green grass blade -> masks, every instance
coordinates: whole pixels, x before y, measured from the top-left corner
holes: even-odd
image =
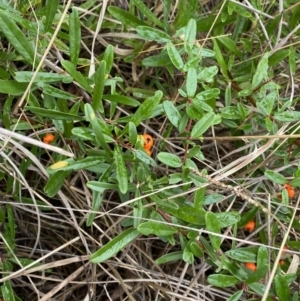
[[[28,40],[23,33],[11,18],[7,16],[5,12],[0,10],[0,28],[3,33],[11,44],[12,44],[15,49],[24,59],[26,61],[32,65],[33,65],[34,61],[34,59],[37,64],[37,60],[35,57],[35,53],[34,49],[32,45]]]
[[[69,33],[70,53],[71,61],[75,67],[77,65],[80,49],[81,41],[81,32],[79,15],[77,10],[73,8],[71,15],[70,13],[69,29]]]

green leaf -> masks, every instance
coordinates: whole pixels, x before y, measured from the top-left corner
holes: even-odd
[[[78,10],[73,7],[72,12],[70,15],[69,24],[69,43],[70,55],[71,61],[74,66],[77,66],[78,59],[80,50],[81,40],[81,30],[80,21],[78,13]]]
[[[180,158],[174,154],[172,154],[165,152],[160,152],[157,156],[158,160],[166,165],[174,168],[178,168],[182,166],[182,162]]]
[[[11,285],[10,281],[8,280],[9,281],[4,281],[2,286],[1,287],[2,296],[4,299],[5,300],[15,301],[15,297],[14,292]]]
[[[133,124],[135,123],[129,122],[128,125],[129,141],[132,145],[135,145],[137,140],[137,130],[135,125]]]
[[[214,124],[214,120],[216,115],[212,112],[207,112],[209,113],[204,114],[200,120],[194,125],[192,130],[191,132],[191,136],[192,138],[201,137],[203,133],[205,133],[209,128],[211,126]]]
[[[93,95],[92,106],[95,111],[98,111],[102,113],[104,112],[102,101],[104,87],[106,74],[106,63],[105,61],[101,61],[94,75],[95,87],[94,85]]]
[[[105,182],[92,181],[88,181],[90,182],[87,182],[87,187],[95,191],[99,192],[103,192],[107,189],[117,189],[119,185]]]
[[[241,291],[238,291],[232,295],[229,299],[226,300],[229,301],[238,301],[242,299],[240,299],[244,292],[242,291],[244,290],[239,290]]]
[[[74,80],[71,76],[62,74],[45,72],[38,72],[34,80],[34,82],[53,83],[62,82],[66,83],[70,83]],[[15,73],[15,79],[19,82],[26,83],[30,82],[35,72],[31,71],[19,71]]]
[[[264,293],[266,289],[266,286],[264,284],[255,282],[256,283],[249,283],[248,286],[252,291],[261,296],[263,296]],[[267,299],[268,301],[270,300],[268,299]]]
[[[218,72],[218,67],[216,66],[210,66],[205,68],[198,73],[197,78],[199,81],[208,82],[213,82],[214,77]]]
[[[121,104],[127,105],[130,106],[135,107],[139,105],[140,105],[140,103],[134,99],[126,96],[118,95],[112,94],[114,95],[103,95],[102,98],[107,100]]]
[[[171,262],[176,262],[182,259],[183,253],[182,251],[177,251],[175,252],[174,252],[166,254],[155,260],[155,263],[159,265],[161,264],[165,264]]]
[[[223,37],[218,37],[217,40],[221,42],[228,50],[236,55],[239,55],[240,53],[241,52],[237,49],[236,44],[232,39],[227,36],[221,36]]]
[[[47,170],[48,173],[51,174],[55,173],[59,171],[73,171],[82,169],[86,169],[92,166],[98,165],[98,164],[102,163],[103,159],[100,159],[99,156],[97,157],[88,157],[83,159],[79,159],[75,160],[72,158],[57,162],[48,167]]]
[[[121,22],[122,24],[123,25],[135,28],[138,26],[143,26],[148,25],[130,13],[127,12],[115,6],[109,6],[108,9],[109,13],[115,18]]]
[[[199,245],[199,244],[193,241],[192,241],[189,246],[190,249],[194,256],[198,257],[199,258],[203,257],[204,253],[202,249]]]
[[[54,120],[63,120],[70,121],[83,120],[83,117],[80,117],[80,116],[62,112],[54,110],[45,109],[41,108],[27,106],[23,109],[25,109],[25,111],[30,111],[35,114],[41,117],[47,117]]]
[[[262,246],[260,248],[259,246],[257,257],[257,267],[259,268],[263,266],[268,264],[269,262],[269,256],[268,249],[266,247]]]
[[[31,44],[23,33],[15,23],[12,18],[11,18],[7,15],[5,11],[0,10],[0,26],[1,30],[7,39],[13,46],[18,53],[24,58],[24,60],[31,64],[35,63],[37,64],[39,60],[35,55],[35,51],[33,45]]]
[[[69,61],[65,60],[62,60],[61,63],[62,65],[69,74],[73,77],[76,82],[82,86],[87,92],[91,93],[92,91],[90,86],[88,83],[87,79],[83,76],[81,72],[77,71],[75,65]]]
[[[276,172],[271,170],[268,170],[264,172],[264,175],[270,180],[275,183],[280,184],[284,184],[288,182],[286,178],[280,174]]]
[[[267,79],[268,73],[268,63],[269,53],[265,53],[260,61],[257,66],[254,76],[253,76],[251,88],[254,89],[258,87],[262,82],[262,81]]]
[[[220,234],[220,227],[218,219],[213,212],[207,212],[205,217],[206,221],[206,229],[211,232],[218,234]],[[221,243],[221,238],[220,236],[216,236],[213,234],[209,234],[209,236],[211,244],[215,251],[219,251]]]
[[[196,17],[196,13],[198,10],[199,1],[197,0],[182,0],[178,2],[177,12],[175,20],[172,25],[175,28],[180,28],[186,26],[190,20]],[[201,28],[200,30],[197,31],[201,31]]]
[[[26,82],[26,84],[22,83],[19,83],[14,80],[0,80],[0,93],[11,95],[23,95],[28,85]],[[34,85],[31,89],[31,90],[35,90],[36,88]]]
[[[268,264],[265,264],[259,268],[249,276],[246,282],[248,284],[261,281],[265,277],[268,272],[269,268]]]
[[[289,301],[290,299],[290,289],[287,280],[285,276],[280,274],[277,274],[275,277],[275,286],[276,294],[280,301]]]
[[[155,92],[155,95],[148,98],[143,102],[137,110],[132,117],[131,122],[132,122],[137,126],[144,120],[148,119],[156,109],[160,102],[163,95],[163,93],[159,90]]]
[[[194,19],[190,19],[188,23],[185,30],[184,39],[186,43],[185,42],[185,47],[187,51],[191,51],[194,46],[196,37],[197,29],[197,25],[195,20]]]
[[[90,213],[87,218],[86,222],[86,226],[89,227],[92,225],[97,214],[97,213],[99,210],[103,200],[103,190],[104,192],[103,188],[101,191],[93,191],[92,208],[91,208],[93,212]]]
[[[191,98],[194,97],[195,94],[197,89],[197,73],[195,69],[193,68],[189,68],[187,73],[187,77],[186,86],[187,96]]]
[[[207,279],[208,283],[214,286],[223,288],[227,287],[231,287],[239,283],[241,281],[234,276],[217,274],[211,274],[213,275],[209,275]]]
[[[159,221],[153,221],[155,222],[149,221],[147,222],[145,222],[139,225],[137,229],[139,232],[140,233],[147,236],[151,234],[153,234],[157,236],[167,236],[172,235],[178,232],[179,231],[175,228],[169,225],[159,223]]]
[[[173,64],[177,69],[182,70],[184,66],[183,60],[182,60],[181,56],[174,45],[170,42],[168,42],[166,46],[169,57]]]
[[[134,153],[137,158],[141,161],[147,164],[148,165],[152,165],[150,166],[156,167],[157,165],[155,161],[156,160],[154,160],[143,151],[141,150],[136,150]]]
[[[43,88],[43,93],[51,96],[57,98],[72,100],[76,98],[77,97],[61,89],[59,89],[47,84],[41,84],[43,85],[38,85]]]
[[[123,157],[123,153],[122,153],[120,148],[117,144],[114,149],[114,157],[116,169],[116,174],[119,185],[120,192],[123,194],[124,194],[127,192],[128,188],[128,177],[127,168],[124,161]]]
[[[233,249],[226,252],[225,254],[229,257],[235,260],[242,262],[256,262],[257,255],[255,251],[255,249],[245,248],[241,248],[237,249]]]
[[[238,212],[218,212],[220,213],[215,213],[216,218],[217,217],[219,224],[221,228],[225,228],[233,225],[239,222],[240,220],[240,213]]]
[[[154,67],[158,67],[170,65],[172,64],[167,53],[162,53],[162,54],[150,56],[145,58],[142,60],[142,64],[143,66]]]
[[[176,127],[178,127],[180,122],[181,116],[177,109],[174,105],[173,102],[167,100],[163,102],[163,105],[166,115],[171,123]]]
[[[169,35],[162,31],[152,27],[144,26],[138,26],[136,29],[138,35],[142,38],[146,40],[151,40],[155,41],[159,43],[166,43],[172,40],[172,39]]]
[[[97,144],[101,146],[102,146],[103,149],[108,152],[111,153],[111,151],[109,147],[106,142],[103,132],[105,128],[105,126],[104,122],[97,118],[93,109],[91,105],[86,103],[84,107],[86,119],[91,123],[96,139]]]
[[[187,245],[184,249],[182,258],[186,263],[193,264],[194,260],[194,256],[192,252],[191,251]]]
[[[59,0],[47,0],[45,14],[46,19],[45,24],[45,31],[48,32],[49,32],[50,29],[56,14],[58,8],[59,2]]]
[[[165,211],[182,220],[189,223],[202,226],[205,225],[205,217],[206,211],[202,209],[198,208],[194,208],[190,206],[186,205],[184,205],[177,209],[166,206],[161,206]]]
[[[140,11],[144,16],[157,25],[162,28],[164,28],[164,25],[156,16],[144,3],[142,0],[133,0],[133,2]]]
[[[103,60],[106,64],[106,74],[109,74],[112,68],[114,60],[114,50],[113,46],[109,44],[106,48],[104,53]]]
[[[224,58],[218,44],[218,42],[214,39],[213,38],[214,50],[216,57],[217,61],[219,64],[221,68],[221,70],[223,74],[227,79],[228,77],[227,66],[225,62]]]
[[[196,95],[195,98],[201,101],[206,101],[211,99],[216,98],[218,97],[220,93],[220,89],[216,88],[212,88],[201,92]]]
[[[133,241],[140,235],[138,231],[132,228],[129,228],[114,238],[105,245],[100,249],[90,256],[90,261],[93,263],[99,263],[104,262],[110,258],[114,256],[120,251],[130,244]]]
[[[64,181],[70,173],[69,171],[60,171],[56,173],[52,175],[51,175],[47,182],[47,183],[44,188],[44,191],[46,195],[50,197],[54,197],[60,189],[64,183]]]
[[[277,112],[274,114],[274,118],[279,121],[282,122],[292,122],[299,121],[300,119],[300,112],[296,111],[287,111],[285,112]]]

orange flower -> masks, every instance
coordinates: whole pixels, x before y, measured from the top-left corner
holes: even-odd
[[[255,228],[255,222],[254,220],[250,220],[246,225],[243,226],[245,227],[243,227],[245,231],[252,232]]]
[[[43,141],[44,143],[49,144],[53,142],[55,138],[55,136],[53,134],[49,133],[47,134],[43,137]]]
[[[245,262],[245,267],[253,271],[256,271],[257,268],[255,263],[247,262],[246,264]]]
[[[286,189],[288,193],[288,197],[291,198],[293,198],[295,195],[295,191],[293,187],[289,184],[284,184],[284,188]]]
[[[153,145],[153,139],[151,135],[147,134],[143,134],[142,137],[143,135],[144,143],[144,149],[150,150]]]

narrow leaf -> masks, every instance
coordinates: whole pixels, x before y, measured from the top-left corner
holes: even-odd
[[[264,175],[270,180],[275,183],[283,185],[281,184],[283,184],[287,183],[287,179],[285,177],[280,174],[276,172],[271,170],[268,170],[264,172]]]
[[[155,95],[148,98],[142,103],[138,109],[134,114],[131,120],[137,127],[139,125],[141,121],[148,119],[156,109],[160,102],[163,95],[163,93],[159,90],[155,92]]]
[[[54,120],[64,120],[68,121],[83,120],[83,117],[82,117],[75,115],[54,110],[45,109],[41,108],[33,107],[27,106],[29,107],[25,107],[25,108],[26,111],[30,111],[35,114],[41,117],[47,117]]]
[[[106,63],[105,61],[101,61],[94,75],[95,87],[94,85],[93,95],[92,106],[95,111],[98,111],[102,113],[104,112],[103,104],[102,103],[102,99],[105,81],[106,73]]]
[[[157,221],[154,222],[150,221],[149,222],[145,222],[139,225],[137,229],[141,234],[148,236],[148,235],[153,234],[157,236],[166,236],[175,234],[178,230],[173,227],[169,225],[163,224],[161,224]]]
[[[70,83],[74,80],[71,76],[62,74],[45,72],[38,72],[34,80],[34,82],[38,82],[38,83],[42,82],[45,83],[57,83],[59,82]],[[15,73],[15,79],[19,82],[26,83],[30,82],[34,74],[34,72],[30,71],[19,71]]]
[[[138,237],[140,235],[138,231],[134,229],[131,228],[126,230],[114,238],[100,249],[93,254],[91,255],[90,259],[92,263],[100,263],[105,261],[114,256],[120,251],[122,250]]]
[[[135,107],[139,105],[140,105],[140,103],[134,99],[126,96],[121,95],[117,95],[113,94],[114,95],[103,95],[102,98],[110,101],[126,105],[130,106]]]
[[[28,40],[23,33],[15,23],[12,18],[9,18],[4,11],[0,10],[0,28],[3,33],[11,44],[12,44],[15,49],[28,63],[32,64],[35,62],[33,61],[38,62],[38,58],[35,58],[35,53],[34,49],[32,45]]]
[[[74,78],[76,82],[82,86],[87,92],[91,93],[91,88],[88,83],[86,78],[78,71],[76,69],[75,65],[69,61],[65,60],[62,60],[61,63],[62,65],[70,75]]]
[[[57,11],[59,3],[59,0],[47,0],[45,14],[46,19],[45,24],[45,31],[47,31],[47,33],[50,29]]]
[[[254,89],[258,87],[262,82],[263,80],[267,79],[268,73],[268,63],[269,53],[265,53],[264,55],[258,64],[254,75],[252,80],[252,84],[251,88]]]
[[[177,109],[174,105],[173,102],[169,101],[164,101],[163,104],[164,109],[167,116],[170,122],[176,127],[180,126],[179,125],[179,122],[181,118],[181,116]]]
[[[191,137],[195,138],[196,137],[201,137],[203,133],[205,133],[208,129],[210,126],[214,124],[214,120],[216,115],[212,112],[209,112],[202,116],[202,117],[194,126],[191,132]]]
[[[218,234],[220,234],[220,227],[219,222],[217,218],[213,212],[207,212],[205,217],[206,221],[206,227],[208,231]],[[209,236],[211,244],[215,251],[219,251],[219,250],[221,243],[221,238],[220,236],[216,236],[213,234],[209,234]]]
[[[145,23],[130,13],[129,13],[118,7],[114,6],[109,6],[108,9],[109,13],[115,18],[120,21],[123,25],[129,26],[135,28],[138,26],[145,26],[148,24],[146,23]]]
[[[280,301],[289,301],[290,299],[290,290],[289,285],[285,276],[280,274],[277,274],[275,277],[275,288],[277,296],[278,297]]]
[[[21,83],[20,83],[14,80],[0,80],[0,93],[11,95],[22,95],[25,91],[28,85],[29,84]],[[32,90],[36,89],[36,86],[34,86],[33,85]]]
[[[227,287],[231,287],[235,285],[240,282],[236,277],[228,275],[214,274],[213,275],[209,275],[207,279],[208,283],[214,286],[223,288]]]
[[[157,25],[162,28],[165,26],[163,24],[156,16],[144,3],[144,1],[140,0],[133,0],[133,2],[141,12],[144,16]]]
[[[119,146],[117,144],[114,149],[114,159],[115,161],[117,178],[119,185],[120,192],[124,194],[127,192],[128,188],[128,177],[127,168],[124,161],[122,152],[121,151]]]
[[[75,67],[77,65],[80,49],[81,39],[81,32],[80,21],[77,9],[73,9],[71,15],[70,13],[69,28],[69,40],[70,46],[69,44],[71,61]]]
[[[174,45],[170,42],[166,45],[169,57],[173,64],[177,69],[182,70],[184,65],[183,61],[180,54],[179,53]]]
[[[182,162],[180,158],[174,154],[172,154],[165,152],[160,152],[157,157],[159,161],[163,163],[168,166],[176,168],[178,168],[182,166]]]
[[[50,197],[54,197],[60,189],[64,183],[64,181],[66,178],[70,173],[69,171],[60,171],[52,175],[51,175],[47,182],[46,186],[44,187],[44,191],[46,195]]]
[[[146,40],[151,40],[155,41],[159,43],[166,43],[171,41],[172,39],[169,35],[162,31],[155,28],[150,27],[146,26],[138,26],[136,29],[137,32],[140,37]]]
[[[195,69],[193,68],[189,68],[187,74],[186,89],[188,97],[193,98],[195,94],[197,89],[197,73]]]

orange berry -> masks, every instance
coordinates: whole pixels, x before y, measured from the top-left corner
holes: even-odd
[[[284,260],[280,260],[279,263],[280,266],[283,266],[284,264]]]
[[[44,143],[49,144],[53,142],[55,138],[55,136],[53,134],[49,133],[47,134],[43,137],[43,141]]]
[[[256,271],[257,267],[256,269],[256,264],[255,263],[247,262],[246,264],[245,262],[245,267],[253,271]]]
[[[151,156],[151,151],[150,150],[145,148],[145,150],[144,148],[145,152],[149,155],[147,156]]]
[[[143,134],[142,137],[143,135],[144,143],[144,149],[146,149],[150,150],[153,145],[153,139],[151,135],[147,134]]]
[[[295,191],[293,187],[289,184],[284,184],[284,188],[286,189],[288,193],[288,197],[291,198],[293,198],[295,195]]]
[[[243,226],[245,227],[243,227],[245,231],[252,232],[255,228],[255,222],[254,220],[250,220],[246,225]]]

